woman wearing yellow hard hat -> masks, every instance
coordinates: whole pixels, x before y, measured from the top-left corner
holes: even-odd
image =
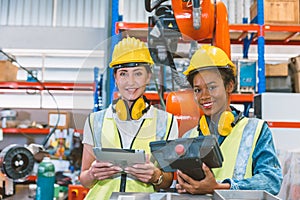
[[[153,163],[150,158],[150,151],[149,142],[157,140],[176,139],[178,136],[178,127],[176,119],[170,114],[151,105],[144,95],[147,84],[149,84],[152,74],[151,69],[154,64],[149,51],[145,43],[137,39],[131,37],[127,37],[122,40],[115,46],[112,57],[112,62],[108,65],[113,69],[116,86],[120,95],[108,108],[91,114],[87,120],[84,130],[83,142],[84,146],[82,162],[82,171],[80,176],[80,180],[82,184],[90,189],[86,199],[109,199],[113,192],[153,192],[158,189],[167,188],[173,183],[173,174],[164,172]],[[144,150],[146,154],[145,163],[136,164],[132,166],[121,166],[115,165],[111,162],[101,160],[96,160],[93,151],[93,147],[139,150]]]
[[[274,144],[271,131],[266,122],[255,118],[247,118],[238,110],[230,105],[230,96],[235,87],[235,83],[236,67],[222,49],[212,46],[204,45],[194,53],[186,71],[183,72],[193,89],[195,101],[203,112],[205,114],[200,117],[199,124],[194,128],[186,133],[183,137],[204,137],[207,135],[213,135],[217,138],[224,160],[221,168],[209,169],[204,163],[202,167],[205,174],[205,178],[199,181],[193,179],[187,175],[179,171],[178,174],[178,183],[176,187],[179,193],[205,194],[210,193],[217,189],[244,190],[265,190],[275,195],[279,192],[282,181],[282,173],[280,164],[275,151]]]

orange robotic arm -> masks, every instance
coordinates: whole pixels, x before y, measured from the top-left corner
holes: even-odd
[[[215,43],[214,45],[220,48],[227,54],[229,58],[231,58],[230,41],[230,37],[228,21],[228,16],[226,7],[223,2],[218,2],[216,6],[217,11],[216,14],[216,28]]]
[[[166,100],[166,111],[167,111],[173,114],[176,118],[178,123],[179,131],[179,137],[180,137],[189,130],[193,128],[198,125],[200,117],[203,113],[198,106],[194,99],[194,94],[192,90],[181,90],[183,91],[170,92],[167,97]]]
[[[195,28],[193,22],[193,10],[192,1],[172,0],[172,9],[173,9],[176,22],[184,40],[192,40],[199,41],[207,39],[212,39],[212,44],[224,50],[230,58],[230,40],[228,20],[227,9],[223,2],[219,1],[215,4],[209,0],[200,0],[200,13],[201,17],[200,24],[200,28]]]

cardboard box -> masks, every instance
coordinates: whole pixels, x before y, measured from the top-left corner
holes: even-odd
[[[13,64],[9,61],[4,60],[0,60],[0,81],[16,81],[17,79],[17,77],[18,67]]]
[[[288,63],[281,63],[277,64],[266,64],[265,67],[265,76],[269,77],[280,76],[288,76]]]
[[[264,3],[264,18],[265,24],[299,24],[299,10],[299,0],[265,0]],[[257,3],[258,2],[254,1],[250,8],[250,16],[251,20],[255,18],[257,15]]]
[[[268,76],[270,77],[266,77],[266,92],[285,92],[289,93],[293,92],[292,88],[291,77],[289,76]]]
[[[59,113],[56,111],[49,111],[48,114],[48,125],[51,127],[55,127],[57,123],[57,128],[60,129],[66,129],[70,127],[70,113],[65,111],[60,111]]]

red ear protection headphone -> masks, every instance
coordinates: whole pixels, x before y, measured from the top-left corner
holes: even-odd
[[[131,120],[129,119],[135,120],[140,119],[144,113],[145,113],[149,110],[151,105],[150,104],[149,100],[144,96],[140,97],[135,100],[130,108],[127,102],[120,98],[113,100],[113,112],[116,113],[119,118],[120,119],[125,121],[126,120]]]

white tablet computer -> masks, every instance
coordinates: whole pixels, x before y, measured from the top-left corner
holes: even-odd
[[[121,149],[113,148],[106,148],[94,147],[93,149],[96,159],[102,161],[109,162],[124,169],[125,167],[135,165],[133,164],[145,163],[146,159],[145,158],[145,154],[144,150]]]

